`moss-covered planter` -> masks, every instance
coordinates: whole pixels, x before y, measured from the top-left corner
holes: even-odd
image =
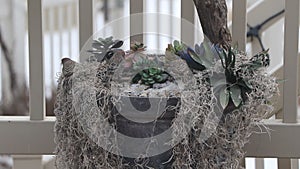
[[[156,107],[157,110],[159,105],[151,105],[149,100],[156,100],[160,102],[161,98],[149,98],[129,97],[130,100],[135,109],[139,111],[140,114],[132,118],[139,118],[139,121],[150,121],[152,122],[140,123],[136,122],[128,119],[118,112],[117,108],[114,107],[112,110],[111,118],[110,122],[115,125],[116,130],[121,133],[127,136],[135,138],[147,138],[159,135],[169,129],[172,125],[172,121],[173,121],[180,106],[180,98],[171,98],[167,99],[166,109],[158,118],[154,120],[150,119],[146,119],[147,115],[142,113],[148,110],[152,106]],[[158,155],[141,159],[139,159],[141,164],[144,160],[148,163],[140,166],[147,167],[152,167],[158,169],[166,169],[171,168],[172,162],[172,149]],[[127,164],[128,166],[132,167],[136,166],[136,158],[131,158],[125,157],[123,163]],[[125,109],[124,114],[129,114]],[[124,99],[126,97],[122,97],[120,100]],[[123,106],[126,107],[126,105]]]
[[[260,123],[264,116],[272,111],[272,105],[267,101],[278,91],[276,79],[266,74],[266,67],[270,61],[266,51],[251,58],[238,51],[221,51],[207,42],[195,46],[195,51],[177,42],[169,46],[164,57],[165,63],[165,69],[174,79],[175,83],[178,87],[180,95],[176,98],[168,98],[166,105],[166,109],[163,113],[158,115],[155,111],[147,111],[151,107],[161,107],[156,105],[148,105],[151,99],[158,101],[162,98],[142,98],[122,93],[124,84],[121,78],[125,76],[123,69],[118,69],[124,58],[128,62],[125,57],[116,55],[112,58],[99,63],[95,62],[79,64],[74,63],[70,69],[65,62],[64,69],[72,71],[63,73],[59,80],[57,102],[55,112],[57,119],[55,127],[55,136],[57,159],[57,165],[59,169],[81,169],[92,168],[117,169],[146,167],[159,168],[172,168],[176,169],[189,168],[196,169],[200,168],[209,169],[234,169],[241,168],[240,161],[244,156],[243,148],[253,131],[253,127]],[[133,138],[152,138],[171,128],[170,139],[166,142],[160,144],[170,143],[171,148],[154,155],[149,155],[148,149],[133,156],[124,155],[127,150],[135,153],[140,146],[148,146],[153,143],[133,142],[125,144],[119,138],[120,134]],[[130,104],[138,113],[133,113],[132,109],[126,109]],[[131,51],[130,55],[138,55],[139,51]],[[141,57],[147,60],[147,55],[141,53]],[[191,62],[192,56],[196,59]],[[200,65],[199,69],[193,69]],[[140,70],[145,69],[142,65]],[[201,52],[204,46],[205,51]]]

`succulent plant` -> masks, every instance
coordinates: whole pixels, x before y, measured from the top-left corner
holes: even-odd
[[[130,50],[133,52],[139,51],[143,51],[147,48],[146,47],[142,42],[137,42],[137,41],[133,43],[132,43],[130,47]]]
[[[176,54],[176,55],[180,55],[180,52],[185,51],[187,48],[187,46],[183,43],[176,40],[172,43],[174,44],[168,44],[168,48],[166,50]]]
[[[217,57],[218,55],[214,45],[212,45],[208,42],[209,41],[204,39],[204,42],[200,45],[196,44],[195,46],[195,50],[191,49],[193,48],[188,47],[184,44],[179,42],[180,41],[174,41],[173,44],[169,44],[167,49],[166,50],[171,52],[179,56],[184,60],[186,61],[188,65],[192,70],[196,70],[201,71],[212,66],[214,61]]]
[[[161,69],[159,68],[152,67],[144,70],[143,70],[135,76],[134,77],[132,80],[133,85],[134,84],[139,83],[152,87],[154,84],[159,83],[164,83],[169,79],[170,75]]]
[[[219,54],[220,59],[223,67],[225,71],[225,78],[215,77],[212,78],[211,82],[214,87],[216,93],[220,91],[219,96],[220,103],[224,109],[228,105],[231,100],[235,106],[235,107],[239,107],[241,104],[247,100],[247,94],[252,92],[252,87],[248,81],[248,79],[244,79],[241,75],[242,72],[247,72],[252,73],[256,70],[260,68],[269,66],[270,62],[268,51],[263,51],[254,56],[247,62],[239,66],[236,66],[236,58],[237,50],[233,48],[229,48],[228,50],[223,49]],[[219,79],[218,81],[212,79]],[[213,75],[216,76],[218,75]]]
[[[95,60],[99,62],[101,62],[105,60],[109,60],[114,54],[117,50],[119,48],[123,45],[123,41],[119,40],[113,40],[113,37],[109,37],[104,39],[102,38],[97,39],[99,40],[94,40],[94,42],[92,44],[93,49],[87,51],[89,52],[93,54],[95,55],[89,59],[91,60]],[[120,48],[119,50],[121,50]]]
[[[269,66],[270,62],[268,51],[264,51],[254,56],[247,62],[241,65],[236,66],[236,55],[240,52],[235,48],[223,49],[218,46],[211,43],[205,37],[204,40],[200,45],[196,44],[195,46],[195,50],[178,41],[174,41],[173,44],[169,44],[166,50],[175,54],[182,58],[192,70],[201,71],[208,69],[214,66],[217,61],[220,61],[225,72],[218,73],[213,71],[213,76],[208,80],[212,86],[216,95],[218,95],[220,104],[224,109],[231,101],[237,109],[243,102],[247,101],[247,97],[248,93],[252,92],[252,86],[249,84],[248,79],[243,78],[240,73],[247,71],[250,73],[262,67]]]

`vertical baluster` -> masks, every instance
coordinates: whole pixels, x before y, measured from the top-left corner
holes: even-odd
[[[43,48],[42,25],[42,2],[39,0],[28,0],[28,21],[29,43],[29,75],[30,97],[29,95],[30,101],[30,120],[44,120],[45,109],[44,86],[43,63]]]
[[[194,36],[195,35],[194,32],[195,32],[194,23],[195,11],[194,4],[192,0],[187,1],[185,0],[181,0],[181,16],[182,20],[181,25],[181,40],[185,43],[190,46],[193,46],[194,44],[195,39]]]
[[[157,38],[156,41],[157,39],[156,45],[157,49],[160,49],[161,43],[161,34],[160,36],[161,30],[160,28],[161,24],[160,26],[161,22],[161,19],[159,15],[161,6],[161,0],[155,0],[157,1],[156,4],[157,13],[158,13],[156,20],[156,24],[157,28],[156,37]]]
[[[233,0],[232,24],[232,36],[233,44],[237,43],[240,50],[241,50],[245,51],[246,47],[246,19],[247,7],[246,9],[247,1],[245,0]]]
[[[93,34],[93,0],[79,0],[79,48],[81,49],[87,41]],[[81,57],[80,60],[82,62],[86,59]]]
[[[143,42],[143,16],[141,15],[134,15],[137,14],[142,14],[143,12],[143,8],[144,0],[130,0],[130,41],[132,42],[136,41]]]
[[[282,158],[278,159],[278,169],[291,169],[291,160],[286,158]]]
[[[297,159],[292,159],[291,162],[291,169],[299,169],[299,160]]]
[[[76,57],[72,55],[72,30],[73,28],[72,23],[73,7],[73,3],[69,3],[66,7],[67,23],[67,32],[68,36],[67,34],[68,40],[68,54],[70,58],[74,58]]]
[[[256,158],[255,161],[255,169],[264,169],[264,159],[262,158]]]
[[[283,98],[284,102],[283,111],[283,122],[288,123],[297,123],[297,114],[298,104],[297,100],[298,96],[298,48],[299,41],[298,43],[299,33],[299,0],[295,0],[291,1],[287,0],[285,2],[285,31],[284,36],[285,34],[284,41],[284,79],[287,79],[284,83],[284,91]]]
[[[50,60],[50,69],[51,87],[54,88],[55,86],[55,78],[54,61],[54,49],[53,45],[54,41],[53,39],[55,26],[55,8],[49,7],[48,8],[48,14],[47,19],[48,17],[48,24],[47,22],[48,28],[48,32],[50,41],[49,42],[49,48],[50,54],[49,52]]]

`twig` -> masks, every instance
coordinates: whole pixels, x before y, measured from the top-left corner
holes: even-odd
[[[16,82],[16,73],[13,67],[13,64],[11,58],[10,53],[6,44],[3,38],[2,33],[0,28],[0,46],[3,52],[5,60],[6,60],[8,66],[10,81],[10,87],[13,92],[16,88],[17,83]]]

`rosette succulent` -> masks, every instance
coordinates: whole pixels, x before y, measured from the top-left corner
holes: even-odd
[[[161,69],[159,68],[151,67],[153,68],[150,68],[143,70],[136,75],[132,80],[132,83],[135,84],[139,83],[151,87],[155,84],[158,83],[164,83],[169,80],[170,75]]]

